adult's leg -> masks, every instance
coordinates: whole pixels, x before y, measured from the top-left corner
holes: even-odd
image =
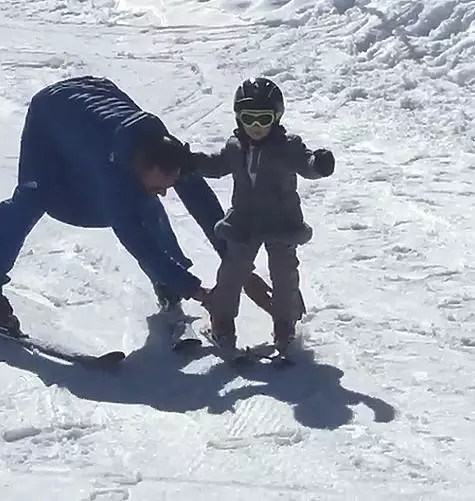
[[[26,119],[22,135],[19,159],[19,167],[18,184],[11,198],[0,203],[0,287],[9,281],[7,274],[12,268],[27,236],[44,213],[45,208],[40,176],[43,153],[45,147],[41,124],[36,117],[34,107],[30,107]]]

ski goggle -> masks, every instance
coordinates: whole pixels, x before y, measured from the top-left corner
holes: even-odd
[[[274,123],[275,119],[275,114],[273,110],[241,110],[237,115],[238,120],[245,126],[250,127],[256,125],[263,128],[270,127]]]

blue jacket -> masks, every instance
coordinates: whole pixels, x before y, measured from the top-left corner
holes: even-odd
[[[195,293],[201,281],[186,270],[192,263],[182,254],[168,222],[167,216],[159,199],[147,193],[130,168],[134,144],[143,131],[151,128],[163,135],[169,134],[160,118],[144,111],[110,80],[88,76],[75,78],[56,83],[40,91],[32,100],[24,129],[22,141],[26,144],[27,136],[38,145],[30,160],[25,150],[20,161],[19,184],[39,179],[47,212],[54,218],[76,226],[91,227],[111,227],[121,242],[134,257],[153,282],[165,284],[182,297],[188,298]],[[189,212],[201,227],[216,250],[222,255],[225,245],[214,236],[214,224],[224,216],[218,199],[202,177],[193,174],[181,176],[174,188]],[[38,161],[38,148],[41,152],[41,167]]]

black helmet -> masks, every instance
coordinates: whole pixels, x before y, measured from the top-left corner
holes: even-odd
[[[280,119],[284,112],[284,100],[282,92],[276,84],[267,78],[259,77],[245,80],[236,90],[234,98],[234,112],[237,113],[244,109],[253,109],[274,110],[276,117],[276,122]]]

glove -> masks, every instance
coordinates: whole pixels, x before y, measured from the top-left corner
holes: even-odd
[[[199,287],[197,291],[192,297],[192,298],[200,303],[205,309],[209,310],[212,290],[203,287]]]
[[[315,168],[318,173],[323,177],[327,177],[333,174],[335,166],[335,159],[333,154],[330,150],[324,149],[318,149],[314,151],[315,164]]]
[[[182,172],[185,176],[192,174],[196,171],[196,164],[194,156],[197,154],[191,151],[190,145],[188,142],[184,142],[183,145],[184,156],[185,160],[182,165]]]
[[[253,272],[244,286],[244,290],[247,296],[258,306],[268,313],[272,315],[272,289],[260,276]]]
[[[182,299],[179,295],[174,292],[167,286],[157,282],[153,284],[153,287],[159,304],[162,308],[166,309],[170,309],[174,307],[179,304]]]

